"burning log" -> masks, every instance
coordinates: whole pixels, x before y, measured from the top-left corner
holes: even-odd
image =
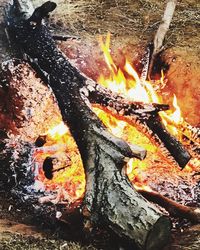
[[[103,106],[112,108],[123,115],[128,116],[134,115],[141,116],[151,113],[157,113],[160,111],[168,110],[169,109],[169,105],[165,104],[149,103],[137,102],[133,102],[127,99],[121,95],[116,94],[112,92],[108,89],[96,83],[90,79],[86,79],[86,89],[82,89],[84,95],[89,96],[88,97],[91,103],[97,103]]]
[[[117,140],[108,134],[108,132],[101,128],[102,135],[100,135],[97,127],[91,142],[96,144],[92,147],[85,157],[88,161],[86,167],[87,179],[93,187],[87,187],[86,192],[93,192],[87,193],[85,199],[98,199],[93,205],[90,200],[85,200],[85,208],[83,208],[83,214],[87,219],[90,215],[88,211],[88,206],[92,206],[90,210],[91,216],[91,220],[96,223],[105,224],[110,227],[121,236],[125,236],[131,239],[136,239],[136,244],[143,248],[148,249],[149,242],[145,243],[140,239],[138,234],[143,234],[147,235],[153,223],[156,231],[160,226],[160,230],[164,230],[163,234],[167,233],[169,229],[169,220],[159,212],[151,205],[146,202],[134,189],[120,169],[124,166],[124,161],[128,155],[124,158],[122,150],[130,154],[133,154],[123,141]],[[2,152],[1,159],[3,175],[1,175],[0,182],[3,187],[6,184],[7,191],[11,189],[14,197],[22,200],[22,204],[25,203],[38,207],[37,198],[42,210],[39,216],[45,211],[45,216],[52,212],[49,203],[57,203],[59,198],[52,195],[41,197],[41,194],[34,193],[34,197],[25,191],[28,184],[34,184],[34,173],[30,167],[27,170],[27,164],[21,164],[30,160],[26,160],[31,156],[31,150],[34,145],[24,144],[14,144],[14,148],[7,145],[8,150]],[[136,225],[137,230],[132,226],[141,218],[144,224],[147,219],[148,227],[141,226],[139,221]],[[49,178],[49,171],[44,160],[45,167],[43,164],[44,172],[48,171],[47,176]],[[122,215],[129,213],[125,218]],[[133,213],[137,208],[139,206],[138,211]],[[10,162],[14,163],[11,168]],[[54,170],[51,170],[50,177]],[[98,139],[98,144],[94,141]],[[101,147],[103,141],[104,148]],[[128,148],[124,150],[124,145]],[[17,156],[17,161],[13,157]],[[153,236],[149,236],[151,241]],[[7,71],[8,75],[12,72]],[[62,209],[58,206],[59,211]],[[12,64],[11,60],[8,64]],[[97,135],[97,139],[93,138]],[[119,145],[122,149],[118,149]],[[158,249],[156,244],[155,249]],[[17,154],[19,150],[20,155]],[[148,244],[146,246],[141,244]],[[90,157],[95,158],[94,160]]]
[[[200,145],[200,129],[196,127],[192,126],[186,122],[184,122],[179,126],[181,127],[181,131],[183,134],[184,135],[189,139],[195,143],[199,145]]]
[[[125,116],[131,116],[131,119],[128,117],[128,121],[138,127],[139,130],[148,134],[149,138],[161,148],[162,153],[170,159],[174,164],[178,164],[183,169],[191,158],[190,154],[186,150],[177,139],[168,133],[164,125],[158,115],[154,115],[160,111],[167,110],[169,106],[162,104],[148,104],[133,102],[128,101],[121,96],[114,94],[110,91],[97,84],[90,79],[83,75],[84,79],[84,85],[82,89],[83,94],[93,103],[97,103],[103,106],[110,107],[110,111],[116,112],[119,114],[118,119],[121,115]],[[48,15],[43,13],[44,9],[41,14]],[[88,89],[86,91],[85,85]],[[41,10],[37,10],[37,12]],[[36,16],[39,14],[35,14]]]
[[[95,83],[90,80],[86,81],[89,99],[92,103],[99,103],[102,107],[118,118],[125,120],[129,123],[136,125],[139,129],[143,129],[148,134],[150,139],[154,140],[159,146],[162,146],[162,150],[167,157],[175,159],[179,166],[183,168],[188,162],[191,158],[190,154],[186,150],[178,140],[168,132],[161,120],[158,114],[159,111],[167,110],[169,107],[168,105],[160,104],[151,104],[135,103],[125,100],[122,96],[114,94],[110,91]]]
[[[97,117],[91,110],[87,98],[80,92],[85,83],[85,78],[71,65],[57,48],[55,43],[47,27],[40,22],[46,15],[55,8],[55,4],[49,1],[37,9],[28,19],[24,17],[24,12],[15,5],[22,1],[14,1],[14,5],[11,5],[7,14],[8,22],[8,30],[12,35],[14,40],[23,51],[37,66],[46,76],[58,102],[64,122],[67,123],[79,149],[85,170],[87,182],[83,208],[83,215],[94,224],[105,224],[120,236],[124,236],[134,241],[139,248],[144,249],[160,249],[165,245],[168,240],[170,232],[170,223],[169,218],[165,216],[156,208],[137,193],[129,182],[122,169],[126,161],[132,157],[138,156],[138,153],[133,152],[127,143],[122,140],[115,137],[108,132],[105,127]]]

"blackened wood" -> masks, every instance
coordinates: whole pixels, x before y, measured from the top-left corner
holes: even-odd
[[[180,218],[186,218],[194,222],[195,223],[200,223],[200,210],[199,208],[191,207],[186,206],[178,203],[158,193],[154,191],[138,190],[139,193],[143,195],[146,199],[152,202],[156,203],[162,207],[164,207],[169,213],[172,216]]]
[[[29,21],[33,22],[37,22],[35,23],[40,24],[42,20],[42,19],[47,18],[49,17],[49,13],[53,11],[56,7],[57,6],[56,3],[49,1],[46,2],[39,7],[35,9],[35,10],[31,16],[29,20]]]
[[[169,109],[169,105],[165,104],[149,103],[138,102],[134,102],[125,98],[124,96],[114,93],[110,90],[87,78],[86,85],[87,90],[83,88],[83,92],[86,91],[86,95],[88,95],[88,97],[91,103],[97,103],[103,106],[109,107],[119,112],[123,115],[127,116],[132,115],[145,116],[146,114],[153,113],[151,114],[157,113],[160,111],[164,111]]]
[[[1,82],[0,85],[0,90],[4,90],[5,99],[1,97],[0,110],[2,106],[6,107],[7,119],[1,116],[0,119],[1,128],[0,133],[0,166],[1,170],[0,179],[0,185],[2,194],[6,193],[7,196],[10,202],[14,200],[14,207],[19,208],[22,213],[26,212],[38,222],[54,224],[56,217],[56,211],[59,211],[63,215],[58,219],[68,221],[69,213],[70,212],[66,205],[60,203],[52,205],[51,201],[41,204],[40,199],[47,197],[51,193],[52,198],[56,199],[57,192],[53,193],[45,190],[44,186],[38,186],[38,182],[34,179],[38,174],[38,166],[35,160],[35,151],[38,151],[35,147],[34,138],[40,130],[41,120],[37,120],[32,119],[34,115],[31,111],[32,115],[28,112],[28,116],[23,112],[23,108],[31,107],[31,110],[37,110],[37,105],[32,104],[42,101],[45,102],[45,92],[41,91],[40,87],[47,91],[48,91],[36,74],[28,64],[18,60],[10,60],[3,63],[0,75]],[[36,122],[37,131],[34,131],[34,125],[30,131],[26,123],[28,118],[33,125]],[[70,207],[71,212],[77,206],[78,202],[74,202]],[[34,90],[30,88],[32,83],[36,84]],[[7,124],[11,119],[13,122],[12,126]],[[54,108],[56,104],[54,102],[50,102]],[[14,111],[10,105],[15,107]],[[20,103],[15,100],[20,99]],[[36,134],[31,136],[31,132]],[[23,102],[26,98],[27,102]],[[44,116],[44,120],[48,122]],[[36,92],[38,96],[35,96]]]
[[[21,142],[17,143],[18,142],[7,139],[2,139],[4,140],[0,140],[0,163],[1,167],[0,184],[1,188],[8,191],[12,190],[12,188],[17,186],[20,185],[25,189],[27,186],[32,184],[34,180],[34,176],[33,172],[30,171],[29,175],[27,177],[27,172],[29,172],[29,169],[28,162],[31,156],[31,150],[32,148],[30,144]]]
[[[167,154],[168,157],[173,157],[180,167],[183,168],[185,167],[191,158],[191,156],[184,146],[173,136],[169,133],[162,122],[158,112],[162,110],[167,110],[169,105],[159,104],[153,104],[134,103],[124,100],[124,98],[118,95],[114,95],[111,91],[106,91],[106,89],[93,82],[88,80],[87,85],[89,100],[93,103],[97,103],[105,107],[111,114],[116,115],[117,118],[122,119],[126,119],[129,123],[134,124],[142,130],[145,130],[151,141],[157,144],[162,146],[163,151],[166,155],[166,150],[168,151]],[[128,116],[128,119],[125,117]]]
[[[52,36],[54,40],[60,41],[75,40],[80,40],[80,38],[75,36],[65,35],[54,35]]]
[[[91,110],[87,98],[82,94],[80,90],[85,84],[85,78],[71,65],[57,48],[55,43],[47,27],[41,24],[39,25],[32,23],[31,18],[27,20],[14,20],[7,29],[12,33],[15,41],[18,45],[37,65],[45,74],[58,102],[64,122],[67,123],[80,151],[86,173],[87,182],[86,187],[86,192],[84,201],[83,214],[95,224],[101,223],[106,225],[121,236],[125,236],[134,241],[140,249],[160,249],[167,243],[170,232],[170,222],[168,218],[160,213],[154,206],[149,203],[140,195],[135,190],[131,185],[127,178],[121,171],[127,159],[133,156],[132,152],[128,144],[108,133],[103,124]]]
[[[147,118],[143,118],[145,123],[151,131],[157,135],[159,139],[163,142],[165,146],[182,169],[183,168],[187,165],[187,164],[191,158],[191,156],[189,153],[177,139],[176,141],[176,138],[170,134],[164,126],[159,115],[155,115]]]
[[[180,142],[173,136],[169,133],[167,131],[164,125],[156,114],[160,111],[167,110],[170,106],[163,104],[146,104],[138,102],[132,102],[128,101],[121,96],[113,93],[91,80],[81,74],[83,84],[82,89],[84,89],[83,94],[87,93],[86,95],[92,103],[98,103],[103,106],[110,107],[110,111],[116,112],[121,115],[132,116],[131,120],[132,124],[135,124],[141,131],[145,130],[151,140],[155,143],[160,144],[160,147],[165,156],[172,158],[172,161],[177,162],[179,166],[183,168],[187,164],[191,157],[190,155]],[[25,14],[26,12],[26,6],[31,5],[24,3],[30,1],[15,0],[20,3],[23,2],[21,8]],[[50,11],[55,7],[54,3],[48,1],[47,4],[42,4],[42,9],[47,5],[48,7]],[[29,20],[34,27],[34,23],[31,22],[32,16]],[[8,22],[10,23],[13,21],[8,18]],[[152,114],[152,116],[145,116],[148,114]],[[151,118],[157,117],[155,121]],[[81,75],[80,74],[76,68],[77,74]],[[40,12],[40,9],[37,9],[37,12]],[[137,151],[135,156],[138,157]],[[141,160],[144,157],[140,157]]]
[[[149,43],[146,48],[146,51],[142,59],[143,68],[140,76],[140,80],[142,83],[148,79],[148,75],[150,63],[151,57],[152,59],[153,50],[154,48],[153,43]]]

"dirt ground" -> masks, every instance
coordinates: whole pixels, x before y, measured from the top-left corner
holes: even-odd
[[[138,60],[142,57],[146,44],[151,41],[154,35],[162,16],[165,5],[165,1],[151,0],[116,0],[112,1],[106,0],[54,0],[58,5],[58,7],[50,19],[53,33],[58,34],[67,34],[81,39],[61,43],[60,46],[63,51],[78,62],[81,70],[97,79],[99,70],[98,59],[103,57],[98,47],[98,35],[106,35],[109,30],[111,33],[111,48],[116,51],[115,60],[120,62],[121,54],[126,54],[130,61],[137,65]],[[183,1],[179,1],[171,26],[165,41],[165,50],[162,55],[162,59],[171,67],[166,71],[167,85],[164,90],[167,100],[169,97],[169,93],[175,93],[180,101],[181,98],[180,106],[187,121],[196,126],[200,126],[200,108],[199,110],[200,99],[200,4],[199,0],[187,0]],[[53,232],[44,233],[33,226],[28,226],[29,220],[20,217],[20,211],[10,211],[9,201],[5,202],[1,199],[0,212],[0,249],[65,249],[96,249],[91,246],[82,246],[77,243],[71,243],[58,238]],[[174,241],[170,249],[174,250],[183,249],[198,250],[200,242],[200,228],[197,226],[191,229],[192,236],[188,236],[188,231],[181,233],[178,238],[178,242]],[[4,31],[3,10],[7,0],[0,0],[0,61],[2,62],[10,58],[11,55]],[[37,6],[44,1],[38,0],[33,0],[34,5]]]

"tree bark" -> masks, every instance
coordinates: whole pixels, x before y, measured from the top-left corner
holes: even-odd
[[[83,215],[95,224],[101,223],[109,227],[120,236],[124,236],[134,241],[140,249],[160,249],[167,243],[170,233],[170,222],[169,218],[163,215],[158,209],[148,202],[133,188],[122,170],[125,163],[129,158],[134,157],[134,154],[127,143],[115,137],[107,131],[103,124],[91,110],[89,102],[81,90],[85,83],[85,79],[76,68],[71,65],[57,48],[55,43],[47,27],[41,23],[41,19],[54,9],[55,4],[49,1],[42,5],[41,9],[37,8],[35,13],[28,19],[24,19],[24,16],[19,16],[19,8],[17,14],[14,19],[12,14],[16,14],[16,5],[14,12],[12,5],[7,13],[10,21],[7,28],[14,41],[28,58],[45,74],[58,102],[64,122],[68,125],[73,136],[78,146],[82,158],[87,180],[83,209]]]

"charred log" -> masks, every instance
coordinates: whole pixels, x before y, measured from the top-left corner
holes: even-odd
[[[89,92],[89,100],[93,103],[97,103],[99,104],[112,114],[116,116],[117,118],[125,120],[131,124],[135,125],[141,130],[145,130],[149,136],[149,138],[162,147],[164,154],[174,159],[178,163],[181,168],[184,168],[191,158],[191,156],[188,152],[178,140],[168,132],[161,120],[158,113],[160,111],[166,110],[169,108],[168,105],[160,104],[151,104],[135,103],[127,101],[122,97],[114,94],[101,86],[93,82],[88,80],[87,83],[87,88]]]
[[[33,177],[33,173],[31,172],[27,177],[27,172],[29,172],[28,165],[29,158],[31,154],[31,150],[32,148],[30,144],[28,143],[24,143],[22,142],[18,144],[17,143],[7,139],[3,139],[0,143],[0,150],[1,148],[0,156],[1,170],[2,172],[0,176],[0,184],[1,188],[11,191],[13,187],[17,186],[19,184],[23,187],[25,187],[32,184],[34,179]],[[20,168],[17,166],[21,166]]]
[[[144,123],[149,127],[151,131],[157,135],[159,139],[163,142],[165,146],[169,151],[173,157],[179,164],[179,166],[183,168],[188,162],[191,158],[191,156],[185,149],[180,142],[175,139],[175,137],[171,136],[169,132],[164,128],[164,126],[161,121],[160,117],[157,115],[156,115],[153,117],[144,118]]]
[[[38,17],[39,23],[32,22],[31,17],[28,19],[11,19],[15,21],[9,25],[8,29],[13,35],[15,41],[28,57],[37,64],[38,68],[47,75],[48,83],[52,89],[58,102],[64,122],[67,123],[80,151],[86,173],[87,181],[85,199],[84,197],[83,215],[95,224],[104,223],[119,235],[127,237],[135,242],[139,248],[146,249],[158,249],[162,248],[169,238],[170,224],[169,219],[161,214],[158,210],[135,191],[122,171],[122,169],[127,159],[135,156],[128,144],[110,134],[101,122],[91,110],[87,98],[80,92],[85,83],[85,78],[71,65],[57,48],[55,43],[49,31],[46,26],[40,23],[40,17]]]
[[[49,13],[53,11],[56,7],[57,6],[56,3],[49,1],[46,2],[42,5],[39,7],[35,9],[33,13],[29,19],[30,22],[34,22],[32,23],[35,25],[34,23],[36,23],[38,25],[42,24],[41,23],[44,18],[48,18],[49,17]]]
[[[186,205],[182,205],[166,197],[154,191],[139,190],[139,193],[143,195],[146,199],[159,205],[162,207],[163,207],[168,211],[170,215],[180,218],[180,217],[189,219],[195,223],[199,223],[200,221],[200,210],[199,208],[184,206]]]
[[[160,111],[166,110],[170,107],[165,104],[146,104],[138,102],[132,102],[127,100],[122,96],[113,93],[107,89],[104,88],[76,70],[78,74],[82,77],[82,87],[81,92],[88,98],[90,102],[99,104],[107,108],[108,106],[110,112],[113,113],[117,112],[119,114],[118,119],[121,115],[125,116],[131,116],[131,119],[127,118],[133,124],[138,127],[139,130],[143,132],[145,131],[151,140],[158,145],[159,145],[164,155],[171,159],[171,160],[175,165],[178,164],[182,169],[186,165],[191,158],[191,156],[179,141],[169,133],[167,131],[164,125],[156,114]],[[39,21],[40,19],[39,15],[43,17],[47,15],[45,11],[52,11],[55,7],[50,1],[42,5],[41,9],[37,8],[32,16],[30,18],[30,12],[25,16],[29,16],[31,25],[36,25],[38,21],[32,22],[32,18],[37,17]],[[38,68],[37,64],[32,59],[32,66]],[[9,19],[7,14],[8,23],[10,23]],[[23,4],[19,1],[21,6],[23,6]],[[156,118],[154,122],[155,116]]]
[[[86,84],[86,89],[83,88],[82,90],[89,99],[91,103],[97,103],[103,106],[112,108],[118,112],[122,115],[129,116],[134,115],[141,116],[145,116],[146,114],[150,114],[157,113],[160,111],[168,110],[170,105],[164,104],[150,103],[134,102],[126,99],[122,96],[114,93],[112,92],[108,89],[96,83],[90,79],[87,79]]]

